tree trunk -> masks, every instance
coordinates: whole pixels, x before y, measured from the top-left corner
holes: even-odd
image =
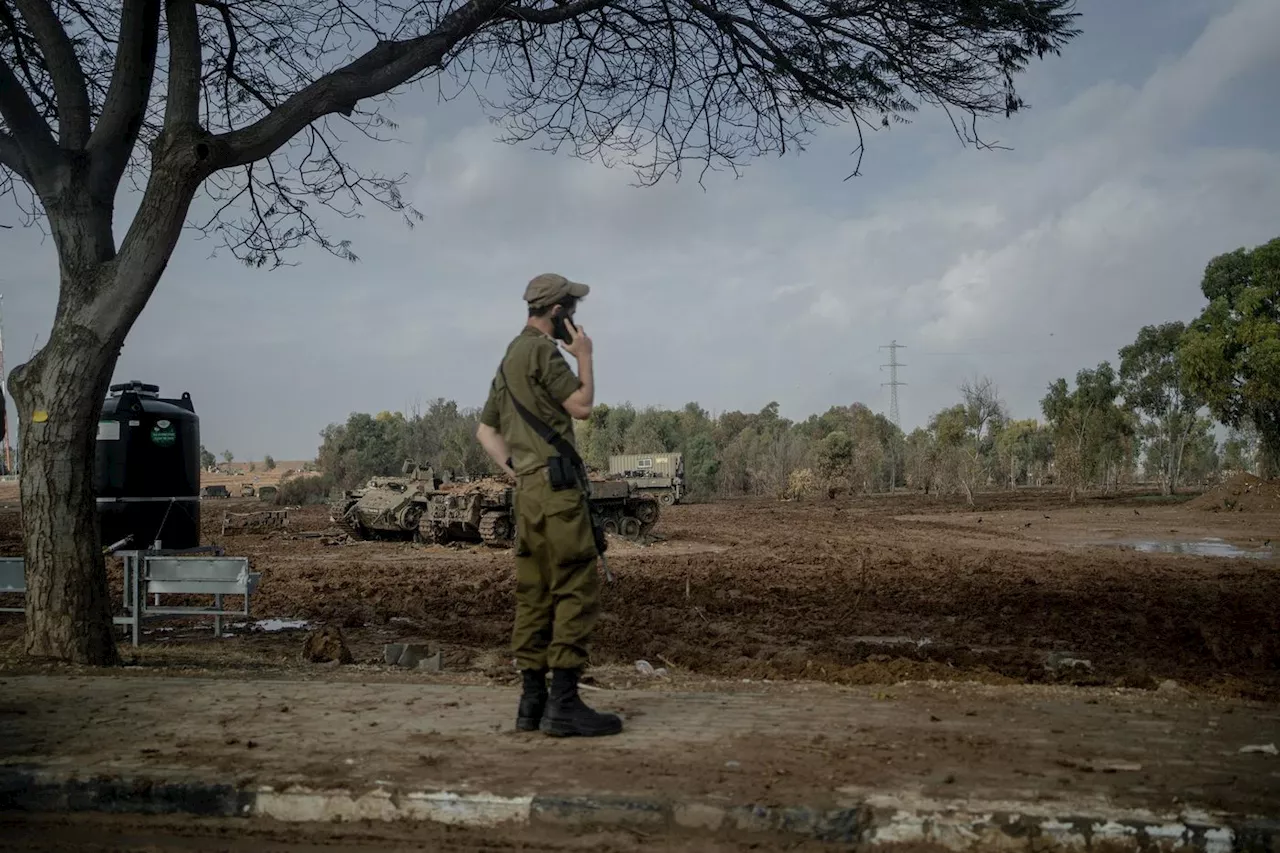
[[[1271,407],[1267,408],[1257,407],[1250,415],[1259,436],[1259,441],[1256,466],[1260,477],[1268,479],[1280,476],[1280,407]]]
[[[1181,473],[1182,460],[1184,456],[1187,437],[1185,432],[1179,439],[1176,455],[1171,460],[1170,485],[1170,494],[1176,493]]]
[[[25,654],[86,665],[109,666],[120,662],[113,636],[104,559],[100,544],[95,495],[92,482],[97,421],[118,353],[72,325],[56,324],[49,341],[34,359],[14,372],[11,387],[19,412],[22,514],[27,588]]]
[[[1162,465],[1160,473],[1161,489],[1162,496],[1168,496],[1172,494],[1172,487],[1174,476],[1173,448],[1171,440],[1165,444],[1167,449],[1166,455],[1166,459]],[[1173,439],[1170,433],[1168,438]]]
[[[210,173],[208,136],[197,128],[179,128],[165,133],[156,143],[147,188],[118,253],[114,243],[111,213],[116,181],[86,181],[84,158],[69,161],[64,170],[44,187],[49,197],[42,197],[57,248],[61,273],[59,300],[49,341],[29,362],[13,370],[9,384],[18,409],[21,469],[20,479],[27,591],[25,652],[31,656],[89,665],[113,665],[120,661],[114,640],[93,484],[96,426],[121,346],[157,284],[178,241],[190,203],[199,184]]]
[[[1170,447],[1170,494],[1176,493],[1181,471],[1181,466],[1187,439],[1195,424],[1195,416],[1193,412],[1188,418],[1189,424],[1179,431],[1176,448]],[[1168,429],[1171,445],[1174,431],[1171,424],[1169,431]]]

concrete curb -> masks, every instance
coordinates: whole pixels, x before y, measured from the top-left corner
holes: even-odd
[[[838,843],[868,849],[906,843],[931,843],[950,850],[1092,850],[1103,844],[1109,849],[1204,851],[1208,853],[1280,853],[1280,820],[1203,813],[1163,814],[1101,806],[1069,812],[1039,803],[1015,802],[931,801],[916,797],[874,794],[852,799],[835,808],[679,802],[654,797],[537,795],[508,797],[486,794],[403,790],[386,784],[363,792],[293,786],[282,788],[197,781],[182,772],[164,776],[123,776],[107,772],[75,773],[11,767],[0,769],[0,810],[48,812],[87,811],[157,815],[185,814],[210,817],[267,817],[282,821],[430,821],[476,827],[522,824],[591,828],[622,828],[714,834],[735,837],[764,833]]]

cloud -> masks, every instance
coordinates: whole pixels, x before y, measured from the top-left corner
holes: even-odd
[[[167,393],[192,390],[210,443],[247,456],[313,454],[321,426],[354,410],[375,411],[441,396],[478,406],[506,341],[524,321],[519,295],[529,276],[552,269],[594,284],[580,317],[596,342],[599,399],[676,406],[695,399],[712,410],[757,409],[776,399],[791,418],[856,400],[886,412],[884,343],[902,342],[902,417],[908,429],[955,400],[959,383],[975,373],[993,377],[1016,416],[1036,417],[1046,384],[1115,355],[1143,324],[1194,316],[1200,306],[1199,273],[1213,254],[1274,237],[1274,211],[1280,208],[1280,156],[1267,86],[1250,83],[1278,70],[1270,34],[1280,30],[1280,5],[1270,0],[1205,0],[1151,24],[1164,5],[1085,4],[1085,37],[1028,77],[1035,108],[989,133],[1013,150],[961,150],[943,116],[922,111],[913,125],[874,136],[863,177],[839,184],[850,168],[848,129],[827,132],[803,155],[754,163],[742,181],[716,174],[705,192],[693,180],[638,190],[629,172],[493,142],[496,131],[472,108],[402,98],[402,146],[350,145],[354,159],[413,176],[409,193],[428,219],[412,231],[379,210],[344,228],[364,260],[355,266],[306,252],[299,268],[268,273],[247,271],[224,258],[208,261],[209,244],[184,243],[126,347],[118,376],[158,381]],[[6,341],[46,334],[53,307],[53,255],[27,235],[0,232],[5,257]],[[1097,75],[1122,60],[1126,74]]]

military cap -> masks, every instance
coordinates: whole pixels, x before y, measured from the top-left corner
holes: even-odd
[[[528,283],[523,297],[531,307],[542,308],[550,306],[570,296],[580,299],[586,296],[590,289],[588,285],[571,281],[560,274],[544,273],[535,277]]]

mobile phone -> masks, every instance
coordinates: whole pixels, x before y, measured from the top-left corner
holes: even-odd
[[[562,341],[567,344],[573,342],[568,330],[568,321],[564,314],[558,314],[553,317],[552,323],[553,329],[552,335],[556,339]]]

